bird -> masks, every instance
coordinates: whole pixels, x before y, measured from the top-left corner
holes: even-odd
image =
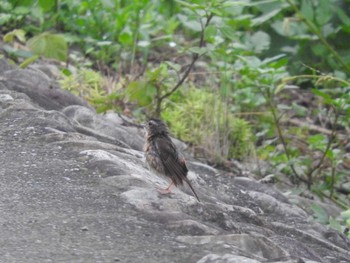
[[[143,125],[146,132],[145,136],[146,140],[144,147],[145,156],[150,170],[155,171],[159,175],[164,176],[172,181],[166,189],[158,189],[164,194],[171,193],[171,187],[174,186],[183,185],[185,181],[190,188],[199,203],[200,200],[192,185],[187,177],[188,170],[185,159],[171,140],[169,130],[166,124],[162,120],[155,118],[151,118]]]

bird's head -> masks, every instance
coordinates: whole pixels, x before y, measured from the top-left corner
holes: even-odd
[[[144,124],[144,127],[146,131],[148,137],[156,135],[168,135],[169,133],[168,127],[167,126],[162,120],[158,119],[152,118]]]

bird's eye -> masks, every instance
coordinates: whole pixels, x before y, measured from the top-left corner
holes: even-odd
[[[150,126],[155,126],[156,125],[155,121],[151,120],[148,122],[149,127]]]

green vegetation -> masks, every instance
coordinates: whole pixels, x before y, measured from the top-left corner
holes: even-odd
[[[330,199],[344,209],[343,217],[335,219],[329,217],[319,208],[314,208],[315,217],[339,230],[350,227],[349,204],[350,185],[349,180],[350,155],[348,138],[350,111],[350,46],[350,6],[347,0],[314,1],[310,0],[248,0],[236,1],[216,0],[170,1],[150,0],[125,1],[121,0],[45,0],[19,0],[0,2],[0,28],[5,43],[2,52],[10,59],[25,67],[42,56],[62,61],[62,85],[72,92],[84,97],[100,112],[110,110],[127,111],[140,120],[150,116],[160,116],[169,124],[174,135],[191,144],[194,153],[211,161],[223,165],[232,158],[239,159],[254,159],[258,162],[267,161],[271,168],[268,172],[274,174],[285,173],[295,185],[312,191],[322,198]],[[76,67],[75,75],[68,70],[68,65]]]
[[[109,110],[121,110],[120,103],[123,97],[121,90],[121,86],[116,83],[112,80],[104,77],[99,73],[90,69],[82,68],[76,74],[62,75],[62,79],[60,81],[61,86],[68,90],[74,94],[84,98],[93,106],[94,106],[97,112],[100,113],[105,112]]]
[[[172,100],[168,102],[165,108],[162,112],[162,118],[168,121],[174,132],[175,136],[193,144],[198,156],[202,156],[218,162],[223,161],[221,157],[232,158],[241,158],[248,155],[253,150],[253,138],[251,128],[248,122],[243,119],[237,118],[230,112],[226,105],[220,99],[220,97],[210,92],[192,87],[185,90]]]

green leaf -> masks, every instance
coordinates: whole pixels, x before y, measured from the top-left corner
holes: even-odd
[[[33,56],[33,53],[29,51],[21,49],[16,49],[11,46],[4,44],[3,47],[2,47],[5,52],[12,55],[13,56],[17,57],[28,58]]]
[[[25,15],[29,13],[30,11],[29,7],[21,6],[17,7],[13,10],[13,12],[14,14],[19,15]]]
[[[63,36],[62,35],[54,34],[47,32],[45,32],[32,38],[28,40],[27,45],[30,48],[32,52],[38,55],[42,55],[48,58],[51,58],[56,59],[62,61],[66,61],[67,59],[68,47],[66,42]]]
[[[39,55],[35,55],[26,59],[21,63],[19,67],[21,68],[25,68],[29,65],[36,61],[40,56]]]
[[[200,32],[202,29],[201,23],[196,20],[190,20],[187,18],[189,17],[182,14],[178,14],[177,16],[180,22],[187,28],[196,32]]]
[[[165,64],[166,64],[171,68],[175,70],[177,72],[179,72],[181,69],[181,65],[176,63],[174,63],[170,61],[166,61]]]
[[[13,4],[12,4],[8,1],[0,1],[0,8],[2,11],[3,12],[10,12],[13,8]]]
[[[342,23],[349,27],[350,27],[350,19],[348,15],[346,13],[342,8],[336,6],[335,9],[338,16]]]
[[[76,35],[72,33],[66,33],[62,35],[64,36],[64,37],[68,44],[69,43],[74,43],[83,42],[83,41],[82,37]]]
[[[11,20],[12,16],[9,14],[0,13],[0,25],[4,25],[5,24]]]
[[[316,7],[315,13],[315,17],[318,24],[318,25],[322,26],[329,22],[333,15],[333,11],[332,9],[333,3],[332,5],[331,1],[319,1],[319,2]]]
[[[308,112],[308,109],[307,108],[300,105],[294,102],[292,103],[292,107],[298,117],[306,117]]]
[[[102,3],[104,7],[110,8],[114,8],[115,6],[115,2],[112,0],[101,0],[101,4]]]
[[[289,18],[286,18],[282,21],[276,21],[272,23],[272,27],[279,35],[290,37],[297,40],[315,40],[319,38],[315,35],[312,35],[308,34],[308,29],[306,25]]]
[[[328,215],[326,211],[320,206],[316,204],[312,204],[311,207],[314,213],[314,215],[313,215],[316,220],[317,221],[322,224],[327,224],[329,222],[328,217]]]
[[[324,37],[330,37],[332,35],[336,35],[340,29],[340,27],[334,28],[332,24],[330,23],[326,23],[328,24],[323,25],[322,29],[322,33]]]
[[[227,7],[231,7],[244,6],[242,7],[249,6],[256,6],[260,5],[267,4],[279,1],[280,0],[261,0],[257,1],[223,1],[223,3],[221,3],[221,6],[226,8]]]
[[[329,94],[326,93],[314,88],[313,90],[312,88],[312,93],[313,93],[318,96],[323,98],[325,103],[328,104],[333,104],[334,102],[334,101]]]
[[[200,9],[202,9],[206,6],[202,6],[197,4],[188,3],[187,1],[176,0],[176,2],[183,6],[193,10]]]
[[[3,38],[3,39],[5,43],[10,43],[14,41],[14,38],[17,38],[19,41],[24,42],[26,41],[25,34],[26,34],[24,30],[20,29],[16,29],[12,31],[7,33]]]
[[[129,27],[125,27],[121,33],[119,35],[118,39],[121,44],[126,45],[132,45],[133,43],[133,38],[132,33]]]
[[[256,69],[260,67],[261,66],[261,62],[259,58],[255,56],[243,56],[237,55],[237,59],[238,58],[247,66],[251,69]]]
[[[306,18],[311,21],[313,21],[314,17],[314,8],[311,0],[302,0],[301,7],[301,11]]]
[[[53,10],[53,8],[54,8],[56,4],[56,0],[39,0],[39,4],[42,9],[47,12],[48,11]]]
[[[37,19],[40,24],[42,25],[44,23],[45,19],[47,19],[45,15],[46,12],[44,11],[43,10],[40,6],[35,6],[31,8],[31,10],[30,15],[34,17],[33,18]]]
[[[252,50],[257,53],[260,53],[270,47],[270,36],[266,33],[262,31],[259,31],[251,35],[249,40],[252,46]]]
[[[34,0],[33,2],[33,0],[20,0],[16,1],[9,1],[12,2],[17,2],[16,4],[19,6],[25,6],[27,7],[33,5]]]
[[[280,55],[277,55],[273,57],[267,58],[262,61],[262,65],[265,65],[270,63],[273,62],[277,61],[280,62],[280,66],[276,67],[276,64],[273,65],[275,65],[274,68],[278,68],[281,66],[287,65],[285,64],[289,61],[287,60],[282,60],[281,58],[285,57],[287,55],[283,54],[278,54]]]
[[[147,83],[143,81],[136,81],[129,83],[129,84],[126,89],[127,94],[131,102],[132,101],[136,101],[141,107],[147,106],[151,103],[156,92],[156,88],[154,86]]]
[[[326,56],[328,52],[327,46],[326,48],[325,45],[320,43],[316,43],[313,45],[311,45],[311,48],[314,54],[318,56]]]
[[[270,12],[265,13],[262,15],[253,19],[252,20],[252,25],[255,26],[260,25],[264,23],[269,20],[276,15],[282,10],[282,8],[278,8],[278,9],[271,10]]]
[[[343,72],[339,70],[335,70],[333,74],[334,74],[335,77],[343,80],[346,80],[346,73]]]
[[[293,109],[292,108],[292,107],[288,105],[284,104],[277,104],[277,108],[280,110],[284,110],[282,111],[287,110]]]
[[[205,39],[207,39],[207,40],[215,37],[217,33],[217,28],[215,26],[211,25],[210,25],[205,29],[204,33],[205,35]]]
[[[342,212],[341,213],[341,217],[345,219],[350,219],[350,209],[348,209],[346,210]]]
[[[228,39],[233,40],[237,39],[237,37],[235,33],[235,32],[232,27],[228,26],[225,25],[225,26],[220,27],[219,29],[223,36],[227,37]]]
[[[342,232],[342,227],[340,223],[338,221],[332,217],[330,217],[329,220],[329,225],[331,228],[340,232]]]
[[[283,67],[287,65],[289,61],[290,60],[286,57],[281,59],[280,59],[275,62],[270,63],[269,66],[273,68],[278,69]]]
[[[199,55],[202,55],[206,53],[207,51],[208,53],[208,48],[202,47],[204,48],[196,47],[193,47],[189,48],[189,51],[193,53],[195,53]]]
[[[307,142],[308,140],[309,147],[310,149],[315,150],[322,150],[322,151],[326,149],[327,142],[327,138],[323,135],[321,134],[317,134],[315,135],[309,136]]]
[[[64,68],[63,70],[62,68],[62,74],[65,76],[71,76],[72,74],[72,73],[68,68]]]
[[[252,6],[256,6],[268,4],[273,3],[279,2],[279,0],[260,0],[258,1],[249,3],[245,2],[244,1],[245,5]],[[238,0],[237,2],[239,2]]]
[[[167,74],[168,68],[167,70],[167,65],[164,63],[162,63],[159,67],[153,70],[151,70],[147,72],[147,76],[150,82],[151,81],[156,81]]]

